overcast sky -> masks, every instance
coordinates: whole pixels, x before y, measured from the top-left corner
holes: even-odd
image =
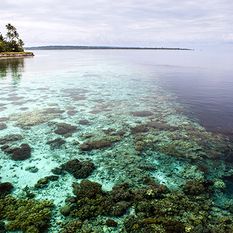
[[[0,0],[0,31],[4,33],[4,25],[9,22],[16,26],[22,38],[27,46],[38,45],[63,45],[67,44],[76,45],[118,45],[135,46],[139,45],[144,46],[194,46],[209,44],[229,44],[233,43],[233,0],[66,0],[41,0],[37,1],[29,0]]]

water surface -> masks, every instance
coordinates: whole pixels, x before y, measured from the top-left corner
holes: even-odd
[[[50,223],[48,232],[71,232],[72,228],[80,232],[119,232],[176,232],[212,232],[232,229],[233,157],[233,145],[231,139],[233,128],[233,79],[230,53],[219,53],[199,51],[177,51],[74,50],[70,51],[35,51],[35,58],[6,59],[0,60],[0,161],[1,183],[10,182],[13,186],[12,195],[27,201],[31,198],[38,201],[49,199],[55,204],[50,217],[39,221],[39,233]],[[0,200],[0,207],[5,215],[1,216],[9,230],[18,230],[29,233],[32,226],[22,225],[18,220],[17,213],[21,210],[25,219],[30,215],[17,207],[13,212],[17,215],[14,220],[10,219],[7,207],[11,202],[22,203],[8,198],[4,195]],[[45,203],[48,213],[51,206]],[[116,222],[106,222],[110,218]],[[46,226],[41,227],[43,220]],[[102,192],[98,189],[102,184]],[[155,209],[148,212],[149,207]],[[89,193],[98,192],[93,196]]]

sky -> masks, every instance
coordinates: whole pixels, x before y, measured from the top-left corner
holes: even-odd
[[[233,0],[66,0],[41,0],[37,1],[27,0],[0,0],[0,32],[5,33],[5,24],[10,23],[14,25],[17,29],[26,46],[47,45],[102,45],[129,46],[180,47],[193,47],[210,46],[233,45]]]

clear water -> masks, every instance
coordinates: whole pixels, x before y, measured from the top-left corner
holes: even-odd
[[[232,197],[233,172],[232,167],[233,157],[231,138],[233,131],[233,83],[231,59],[230,53],[217,53],[198,51],[97,51],[92,50],[82,51],[35,51],[35,57],[22,59],[8,59],[0,60],[0,117],[2,125],[0,132],[0,139],[13,134],[21,135],[22,139],[16,141],[4,143],[13,148],[18,147],[23,143],[29,144],[32,149],[31,157],[22,161],[15,161],[4,150],[0,151],[0,162],[1,182],[11,182],[14,186],[13,194],[22,198],[25,194],[23,190],[27,185],[37,200],[49,199],[55,203],[56,207],[49,232],[59,232],[57,221],[64,221],[64,217],[56,211],[64,205],[66,197],[72,195],[72,183],[82,181],[67,173],[60,176],[58,181],[51,182],[43,189],[33,189],[38,180],[52,174],[51,170],[72,159],[91,160],[95,165],[95,169],[88,179],[102,184],[104,190],[109,192],[115,184],[126,182],[136,188],[142,187],[145,176],[152,177],[156,182],[166,185],[171,191],[179,190],[189,180],[204,180],[208,179],[225,184],[226,188],[218,190],[210,197],[215,203],[213,216],[232,216],[229,206],[233,206]],[[116,140],[110,146],[84,151],[80,147],[87,141],[97,141],[101,139]],[[77,131],[64,135],[56,134],[58,123],[66,123],[76,127]],[[125,219],[118,218],[119,228],[111,229],[105,228],[96,232],[119,232]],[[57,148],[51,147],[48,142],[61,137],[66,142]],[[146,125],[147,129],[136,132],[135,127]],[[83,124],[79,120],[87,120],[89,124]]]

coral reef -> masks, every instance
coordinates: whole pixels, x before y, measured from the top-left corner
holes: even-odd
[[[131,112],[132,115],[136,117],[148,117],[153,115],[153,112],[144,110],[145,111],[139,111]]]
[[[73,133],[77,131],[77,127],[66,123],[57,123],[56,126],[56,130],[54,132],[57,134],[67,137],[67,136],[71,136]]]
[[[53,206],[51,202],[46,200],[42,201],[38,201],[30,199],[18,199],[9,195],[0,199],[0,220],[7,220],[6,227],[5,225],[7,231],[15,231],[20,230],[27,233],[36,233],[45,232],[49,225],[51,217],[51,210]]]
[[[89,141],[84,143],[80,145],[80,149],[84,151],[89,151],[95,149],[101,149],[103,148],[112,146],[113,142],[109,140],[99,140],[97,141]]]
[[[210,203],[207,202],[204,206],[200,206],[200,202],[201,204],[205,203],[205,198],[199,199],[191,200],[181,193],[169,193],[158,199],[152,198],[151,200],[145,199],[138,202],[135,207],[135,212],[138,217],[132,216],[128,217],[125,221],[125,228],[127,232],[160,232],[171,233],[176,232],[178,233],[187,232],[185,228],[190,227],[192,230],[196,226],[203,223],[204,218],[207,222],[208,212],[210,209]]]
[[[0,130],[3,130],[7,128],[7,125],[4,123],[0,123]]]
[[[132,204],[131,195],[130,191],[128,190],[127,185],[115,187],[111,192],[104,192],[102,189],[100,184],[86,180],[82,180],[80,184],[73,184],[74,193],[78,200],[74,203],[70,203],[71,207],[71,210],[69,215],[73,217],[77,217],[82,220],[89,219],[93,217],[96,217],[100,215],[107,216],[121,216],[125,214],[127,210]]]
[[[80,119],[78,123],[81,125],[90,125],[91,123],[89,120],[85,119],[81,119],[81,121]]]
[[[66,142],[64,139],[60,138],[56,138],[56,139],[48,141],[47,144],[51,146],[49,147],[52,149],[60,149]]]
[[[107,147],[111,147],[115,141],[116,142],[117,142],[121,140],[121,137],[117,136],[110,136],[108,137],[96,140],[88,141],[85,142],[80,145],[80,149],[84,151],[89,151],[93,150],[100,149]]]
[[[213,182],[207,181],[188,181],[184,186],[183,191],[169,191],[165,186],[158,184],[151,179],[147,179],[145,188],[131,188],[127,183],[114,186],[110,192],[103,191],[100,184],[88,180],[84,180],[79,184],[73,183],[73,191],[76,197],[67,199],[67,205],[62,208],[61,212],[65,211],[63,215],[71,219],[63,227],[63,232],[71,232],[71,228],[79,232],[83,232],[84,222],[91,221],[99,216],[120,217],[127,213],[124,222],[124,232],[135,233],[157,232],[158,233],[162,232],[166,233],[207,232],[213,233],[220,232],[225,232],[230,233],[233,228],[233,217],[229,216],[225,217],[217,216],[209,218],[211,212],[213,208],[213,203],[210,199]],[[112,219],[108,218],[105,224],[109,227],[117,227],[118,223]],[[134,214],[129,213],[129,208],[134,208]]]
[[[49,176],[42,178],[38,180],[34,187],[37,189],[40,189],[46,187],[49,183],[51,181],[56,181],[60,178],[58,177],[60,176],[53,175]]]
[[[8,194],[10,194],[14,187],[13,186],[10,182],[3,182],[5,183],[0,183],[0,198],[7,195]]]
[[[24,129],[31,128],[29,127],[39,125],[45,123],[46,123],[50,120],[54,119],[63,112],[59,109],[53,108],[46,108],[48,109],[43,109],[37,110],[39,109],[30,112],[26,112],[14,115],[11,116],[11,120],[16,122],[16,125]]]
[[[0,144],[2,145],[14,142],[19,141],[23,139],[22,135],[18,134],[10,134],[12,135],[8,135],[2,138],[0,138]]]
[[[117,227],[118,223],[112,219],[107,219],[106,221],[106,225],[109,227]]]
[[[61,169],[65,171],[66,171],[71,174],[77,179],[81,179],[86,178],[94,171],[95,167],[95,165],[90,161],[80,161],[77,159],[73,159],[75,160],[71,160],[61,166]]]
[[[211,189],[211,186],[214,184],[212,183],[214,182],[206,180],[208,181],[191,180],[188,180],[185,184],[183,188],[184,193],[188,195],[198,195],[206,192],[209,193],[210,193]]]
[[[107,192],[102,190],[102,186],[98,183],[87,180],[82,180],[80,184],[74,183],[73,186],[73,191],[76,197],[75,199],[66,199],[69,204],[69,216],[73,217],[77,217],[81,220],[85,220],[90,219],[94,217],[101,216],[110,216],[119,217],[124,215],[130,207],[140,199],[143,199],[145,195],[150,197],[156,195],[154,196],[158,196],[163,193],[166,193],[167,190],[160,185],[156,184],[150,185],[149,192],[147,189],[137,190],[132,189],[127,183],[123,184],[114,186],[111,191]],[[113,225],[116,226],[115,222]]]
[[[5,223],[2,221],[0,221],[0,233],[6,233]]]
[[[1,148],[5,153],[10,154],[11,159],[16,160],[25,160],[31,157],[31,147],[27,144],[21,144],[20,147],[18,147],[12,148],[7,145],[5,145],[5,146]]]
[[[70,221],[64,224],[62,229],[61,232],[62,233],[70,233],[79,232],[82,226],[82,222],[78,220],[73,220],[71,221]]]

